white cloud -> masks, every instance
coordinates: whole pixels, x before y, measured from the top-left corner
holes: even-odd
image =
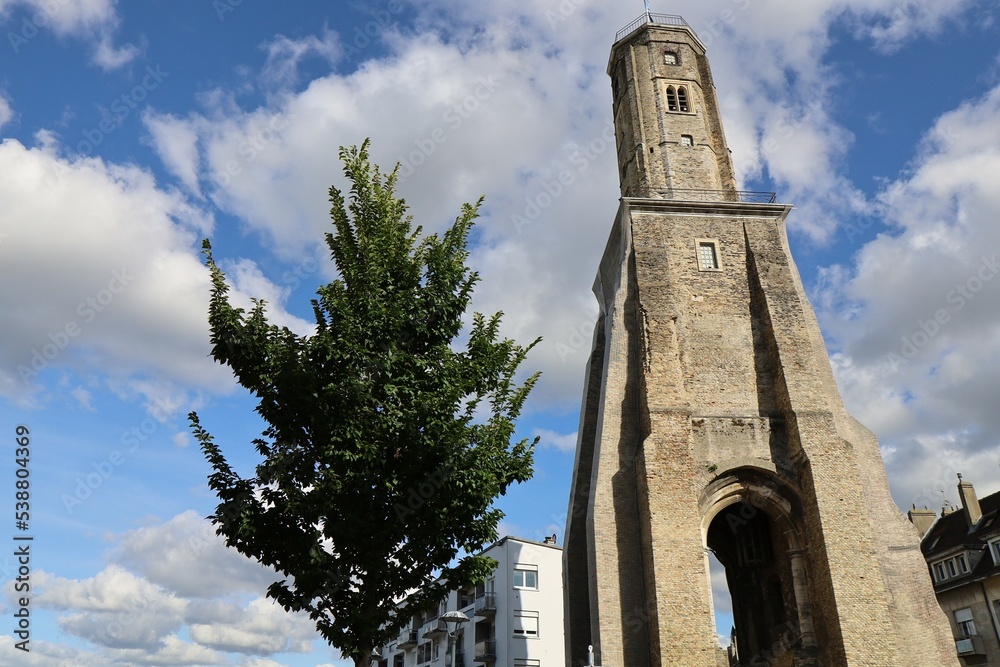
[[[292,39],[280,34],[262,46],[267,54],[267,60],[263,69],[262,76],[265,82],[283,87],[290,87],[298,81],[298,66],[304,60],[310,57],[321,58],[332,66],[344,54],[337,34],[325,28],[321,36],[309,36],[299,39]]]
[[[80,406],[90,413],[94,411],[92,404],[93,395],[90,392],[82,387],[77,387],[70,391],[71,396],[75,399]]]
[[[881,205],[892,232],[879,235],[858,252],[851,268],[839,267],[827,272],[816,299],[825,328],[838,349],[833,362],[847,404],[860,420],[882,435],[885,457],[898,502],[938,503],[957,483],[954,472],[964,472],[975,483],[975,470],[993,469],[1000,452],[1000,443],[994,435],[1000,427],[995,407],[996,379],[1000,373],[1000,351],[995,347],[1000,328],[1000,230],[995,223],[1000,216],[1000,196],[995,186],[995,174],[1000,173],[1000,87],[942,116],[929,131],[907,175],[883,189]],[[997,490],[995,482],[984,479],[979,495]]]
[[[13,118],[14,113],[9,100],[2,94],[0,94],[0,130]]]
[[[40,569],[33,573],[33,600],[37,613],[55,612],[60,629],[89,642],[94,648],[90,652],[32,642],[35,662],[9,661],[3,663],[61,667],[69,662],[75,665],[201,665],[232,664],[232,654],[257,657],[238,662],[246,667],[264,667],[275,663],[267,658],[282,653],[310,653],[319,636],[307,614],[289,614],[272,601],[260,596],[275,577],[225,545],[208,522],[190,510],[160,524],[138,529],[113,538],[118,543],[109,555],[115,561],[89,579],[66,579]],[[11,580],[3,588],[8,603],[18,597]],[[7,653],[7,646],[0,648],[0,661]]]
[[[283,259],[315,252],[329,226],[325,193],[331,182],[343,185],[334,149],[372,136],[373,160],[386,167],[403,162],[400,188],[420,225],[437,232],[458,213],[460,204],[487,194],[471,260],[484,279],[477,288],[475,309],[506,312],[504,333],[526,343],[540,335],[545,339],[524,365],[544,372],[530,406],[574,406],[596,316],[596,304],[588,291],[616,209],[617,182],[612,134],[608,133],[610,90],[605,71],[607,52],[591,45],[610,42],[613,28],[627,24],[639,12],[626,6],[588,7],[552,2],[530,7],[510,0],[484,5],[437,0],[420,8],[421,33],[404,34],[386,25],[376,35],[386,53],[348,73],[331,73],[310,82],[303,90],[270,96],[268,106],[241,110],[227,90],[207,95],[207,111],[183,119],[149,114],[150,126],[169,124],[171,134],[154,130],[153,143],[171,170],[190,188],[194,177],[210,201],[239,218]],[[868,25],[892,26],[894,44],[934,30],[959,15],[967,3],[954,1],[939,9],[910,16],[901,0],[827,0],[807,3],[777,0],[755,4],[739,0],[723,3],[682,2],[670,10],[682,13],[709,46],[716,82],[724,97],[727,135],[743,179],[768,172],[797,206],[789,226],[821,242],[830,238],[840,219],[870,204],[842,172],[851,137],[826,111],[840,81],[823,62],[831,23],[844,17],[864,17]],[[293,68],[306,54],[335,59],[335,39],[326,32],[298,40],[280,37],[267,46],[273,57],[262,78],[279,65]],[[561,170],[568,170],[574,181],[566,187],[557,182]]]
[[[74,370],[87,387],[106,385],[126,396],[141,395],[150,408],[167,404],[174,413],[192,402],[189,390],[226,391],[233,386],[231,373],[211,360],[207,319],[209,275],[200,258],[199,238],[213,228],[212,216],[187,202],[177,191],[160,189],[149,174],[135,167],[109,164],[95,158],[83,158],[70,162],[53,155],[50,135],[47,149],[30,149],[11,139],[0,143],[0,166],[7,175],[0,185],[0,262],[20,280],[0,284],[0,307],[5,313],[5,343],[0,353],[0,394],[23,402],[43,399],[37,390],[57,371]],[[277,302],[269,307],[279,321],[307,331],[308,325],[284,313]],[[269,297],[281,292],[260,278],[251,285]],[[236,288],[234,299],[249,302]]]
[[[156,649],[165,636],[181,626],[186,602],[118,566],[113,564],[89,580],[73,580],[56,577],[42,571],[36,573],[36,595],[34,601],[40,608],[70,611],[59,618],[59,626],[69,633],[106,647]]]
[[[25,652],[15,648],[15,644],[21,640],[8,635],[0,635],[0,664],[22,667],[66,667],[70,665],[74,667],[108,667],[107,659],[85,649],[64,644],[57,644],[35,638],[31,639],[29,645],[30,651]]]
[[[116,561],[143,575],[151,581],[183,597],[209,599],[229,593],[262,592],[278,575],[248,559],[234,549],[227,548],[211,523],[193,511],[187,511],[172,518],[165,523],[136,529],[121,536],[113,554]]]
[[[538,446],[552,448],[564,452],[575,452],[577,443],[577,432],[566,434],[560,434],[549,429],[539,428],[535,428],[534,435],[541,438]]]
[[[8,38],[15,53],[19,53],[40,30],[51,30],[60,37],[72,36],[90,41],[94,47],[92,57],[95,64],[106,70],[116,69],[133,60],[139,51],[134,45],[127,45],[120,47],[113,46],[113,37],[120,22],[116,9],[117,0],[0,0],[0,19],[8,20],[13,12],[18,9],[24,10],[24,15],[19,17],[19,22],[8,26]]]
[[[154,116],[146,112],[143,116],[143,121],[152,135],[154,143],[167,169],[191,191],[200,197],[200,188],[196,178],[199,165],[197,150],[197,134],[183,122],[170,115]]]
[[[236,619],[225,624],[214,618],[208,623],[192,623],[189,627],[189,635],[197,643],[220,651],[259,655],[268,655],[287,651],[303,653],[308,652],[316,636],[316,629],[306,614],[290,614],[271,600],[260,598],[251,602],[246,608],[239,610]]]
[[[164,638],[162,647],[153,652],[136,649],[119,650],[110,653],[121,664],[160,665],[171,667],[214,665],[222,665],[228,662],[225,657],[216,651],[202,646],[186,642],[174,635]]]

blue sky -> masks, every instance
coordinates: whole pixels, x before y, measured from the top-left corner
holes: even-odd
[[[0,286],[0,426],[9,439],[0,492],[13,505],[15,427],[27,424],[32,436],[33,631],[30,655],[15,653],[10,635],[0,637],[0,663],[23,665],[226,665],[257,667],[341,664],[338,655],[318,642],[307,620],[286,615],[259,597],[269,575],[221,546],[203,518],[215,505],[205,485],[208,468],[187,431],[185,416],[193,407],[237,464],[249,470],[254,461],[249,441],[261,431],[244,392],[208,357],[207,276],[199,255],[200,239],[209,235],[239,299],[266,297],[276,321],[306,333],[311,293],[333,275],[319,242],[328,228],[326,187],[342,181],[336,148],[371,137],[373,156],[382,164],[404,163],[400,187],[418,223],[433,232],[445,228],[464,202],[487,196],[470,261],[483,276],[474,303],[478,311],[505,311],[506,334],[522,341],[545,337],[525,366],[545,372],[521,423],[524,435],[541,434],[535,477],[503,498],[505,532],[536,539],[555,532],[561,542],[583,375],[596,308],[589,290],[620,196],[607,133],[611,92],[604,70],[614,33],[642,12],[642,4],[577,0],[462,2],[451,0],[331,3],[238,1],[117,3],[112,0],[0,0],[0,262],[6,278]],[[895,500],[902,506],[957,502],[955,473],[962,471],[982,495],[1000,490],[997,393],[1000,388],[1000,225],[1000,8],[985,0],[812,0],[686,0],[652,5],[654,11],[684,15],[708,46],[728,139],[743,188],[778,191],[779,200],[797,206],[788,221],[792,248],[822,325],[847,408],[879,435]],[[7,611],[13,610],[12,558],[0,559]],[[556,196],[544,196],[555,175],[568,167],[575,181]]]

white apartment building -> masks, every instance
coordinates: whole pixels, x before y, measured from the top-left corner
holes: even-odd
[[[451,592],[436,611],[413,617],[396,640],[380,650],[380,667],[450,667],[448,627],[439,617],[447,611],[457,610],[469,617],[470,621],[459,625],[455,659],[455,667],[563,667],[565,663],[563,611],[562,549],[555,542],[555,535],[540,542],[506,536],[481,552],[496,560],[498,565],[492,576],[483,584],[473,589]]]

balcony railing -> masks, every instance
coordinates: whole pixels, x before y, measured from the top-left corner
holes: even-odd
[[[496,610],[496,594],[491,592],[487,592],[476,598],[474,607],[475,615],[482,616],[495,614]]]
[[[448,628],[446,622],[439,618],[436,618],[429,621],[422,626],[422,633],[423,637],[428,638],[444,636],[448,634]]]
[[[687,23],[681,16],[649,13],[642,15],[620,30],[616,34],[615,43],[636,31],[648,23],[688,27]]]
[[[398,637],[397,644],[399,648],[405,648],[412,647],[417,645],[417,630],[404,629]]]
[[[977,635],[960,639],[956,639],[956,650],[959,656],[976,655],[985,653],[982,638]]]
[[[739,190],[722,190],[700,189],[670,188],[672,189],[659,189],[654,192],[667,199],[681,201],[718,202],[751,203],[757,203],[772,204],[776,202],[776,192],[770,192]]]
[[[477,662],[487,663],[491,663],[495,662],[497,658],[496,647],[497,641],[494,639],[476,641],[475,648],[475,652],[474,657]]]

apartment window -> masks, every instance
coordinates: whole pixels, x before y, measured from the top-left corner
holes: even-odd
[[[694,144],[692,135],[681,135],[680,144],[682,146],[686,146],[690,147]]]
[[[404,653],[398,653],[393,656],[393,667],[404,667]]]
[[[703,239],[697,239],[696,246],[698,266],[700,271],[716,271],[720,269],[717,248],[717,243],[715,240]]]
[[[966,608],[955,611],[954,614],[959,633],[964,637],[970,637],[976,635],[976,631],[971,608]]]
[[[970,571],[966,554],[963,553],[937,562],[932,565],[935,580],[939,582],[962,575],[968,574]]]
[[[529,566],[524,566],[518,565],[513,571],[513,584],[514,588],[538,589],[537,574],[537,568]]]
[[[994,564],[1000,564],[1000,539],[998,539],[990,542],[990,550],[993,558]]]
[[[512,628],[514,638],[515,637],[537,638],[539,636],[538,623],[538,612],[521,610],[515,610],[514,614]]]
[[[678,54],[672,51],[667,51],[664,55],[665,64],[670,65],[678,65],[679,61]]]

